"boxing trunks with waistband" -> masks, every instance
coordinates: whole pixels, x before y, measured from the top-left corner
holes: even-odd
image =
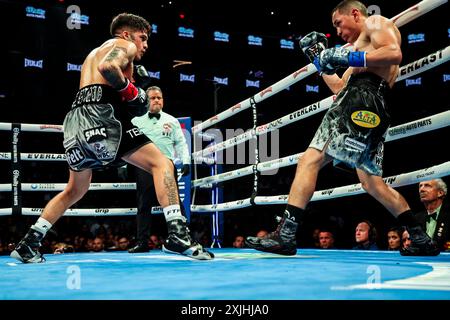
[[[351,75],[346,85],[337,96],[330,108],[326,113],[309,147],[322,151],[325,147],[325,153],[333,158],[335,166],[342,163],[351,168],[358,168],[373,175],[381,176],[383,159],[384,143],[387,131],[390,125],[390,118],[385,103],[385,96],[389,89],[388,83],[377,75],[367,72]]]
[[[85,169],[100,169],[112,166],[121,166],[126,163],[120,158],[144,145],[152,141],[131,123],[133,116],[127,109],[127,105],[122,102],[119,93],[108,85],[94,84],[81,88],[76,95],[70,111],[66,115],[63,125],[64,131],[64,140],[63,145],[65,149],[66,159],[72,171],[81,171]]]

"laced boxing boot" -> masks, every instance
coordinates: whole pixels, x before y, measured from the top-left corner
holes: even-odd
[[[400,254],[404,256],[435,256],[439,255],[440,251],[436,244],[420,226],[416,226],[412,227],[408,227],[407,229],[410,237],[411,243],[409,247],[400,249]]]
[[[23,239],[16,245],[15,249],[11,252],[10,256],[22,262],[27,263],[40,263],[45,261],[45,259],[42,255],[38,250],[41,245],[40,242],[43,237],[43,233],[40,232],[32,228],[30,229]]]
[[[281,217],[281,220],[275,231],[270,233],[263,238],[253,237],[247,237],[245,241],[246,246],[257,250],[267,252],[274,253],[282,255],[295,255],[297,250],[296,247],[296,234],[298,223],[291,219],[286,213]]]
[[[162,248],[163,251],[169,253],[175,253],[184,255],[194,259],[203,260],[210,260],[214,258],[213,253],[205,250],[202,245],[192,240],[189,234],[189,230],[186,225],[186,217],[182,217],[179,219],[175,219],[167,222],[168,226],[168,236],[163,245]]]

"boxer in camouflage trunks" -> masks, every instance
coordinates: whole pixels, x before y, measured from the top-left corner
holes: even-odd
[[[69,180],[66,188],[52,199],[45,207],[40,217],[11,253],[11,257],[25,263],[37,263],[45,261],[39,250],[41,240],[56,221],[63,215],[66,210],[83,197],[89,188],[92,175],[92,171],[115,165],[121,165],[125,162],[132,164],[152,174],[158,200],[162,206],[168,229],[168,236],[163,246],[163,250],[170,253],[176,253],[200,260],[209,260],[213,258],[213,254],[203,249],[201,245],[191,239],[186,223],[186,218],[181,214],[179,197],[172,164],[138,128],[132,125],[131,120],[137,108],[147,110],[148,100],[145,91],[133,84],[133,63],[140,60],[148,47],[147,43],[150,33],[150,24],[142,17],[126,13],[122,13],[113,18],[110,28],[112,38],[90,52],[82,66],[80,80],[80,88],[64,121],[64,146],[69,167]]]
[[[355,51],[348,50],[343,47],[327,48],[327,39],[325,35],[317,32],[312,32],[300,40],[300,47],[316,67],[328,86],[337,96],[335,101],[327,112],[309,147],[299,160],[294,180],[291,186],[287,205],[276,230],[263,238],[249,237],[245,241],[248,247],[263,251],[286,255],[296,255],[296,234],[298,225],[303,220],[306,207],[314,193],[318,174],[321,168],[332,161],[342,163],[351,168],[355,168],[363,189],[381,203],[399,222],[407,227],[412,241],[411,246],[400,251],[401,255],[439,255],[439,249],[423,230],[417,217],[411,210],[404,197],[382,180],[383,143],[389,124],[389,118],[384,99],[387,90],[392,87],[397,77],[400,62],[402,58],[400,33],[392,21],[378,15],[368,16],[367,9],[360,1],[346,0],[339,3],[332,12],[332,22],[338,34],[344,41],[353,44]],[[340,78],[335,71],[341,68],[348,68]]]

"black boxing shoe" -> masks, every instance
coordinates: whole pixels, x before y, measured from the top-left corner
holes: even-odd
[[[150,249],[147,243],[143,242],[138,242],[136,245],[128,250],[129,253],[145,253],[150,251]]]
[[[41,245],[40,242],[43,237],[42,233],[32,228],[30,229],[23,239],[20,241],[10,255],[11,257],[20,261],[24,263],[41,263],[45,261],[45,259],[42,255],[38,250]]]
[[[181,219],[175,219],[169,222],[168,223],[168,232],[169,234],[162,247],[162,250],[167,253],[172,253],[184,255],[191,258],[199,260],[210,260],[214,258],[214,254],[204,249],[202,245],[191,239],[188,229],[186,225],[186,221],[184,217]]]
[[[255,237],[247,237],[245,241],[246,246],[260,251],[290,256],[295,255],[297,251],[296,244],[296,234],[298,223],[290,219],[285,216],[283,216],[276,230],[261,238]]]
[[[404,256],[435,256],[439,255],[440,251],[436,244],[420,226],[416,226],[408,228],[408,232],[410,237],[411,243],[409,247],[400,249],[400,254]]]

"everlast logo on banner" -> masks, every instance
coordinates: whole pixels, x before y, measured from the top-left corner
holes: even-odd
[[[436,53],[431,54],[428,56],[422,59],[408,65],[400,70],[400,75],[403,76],[416,70],[419,69],[424,66],[434,62],[439,59],[443,58],[442,50],[441,50]]]

